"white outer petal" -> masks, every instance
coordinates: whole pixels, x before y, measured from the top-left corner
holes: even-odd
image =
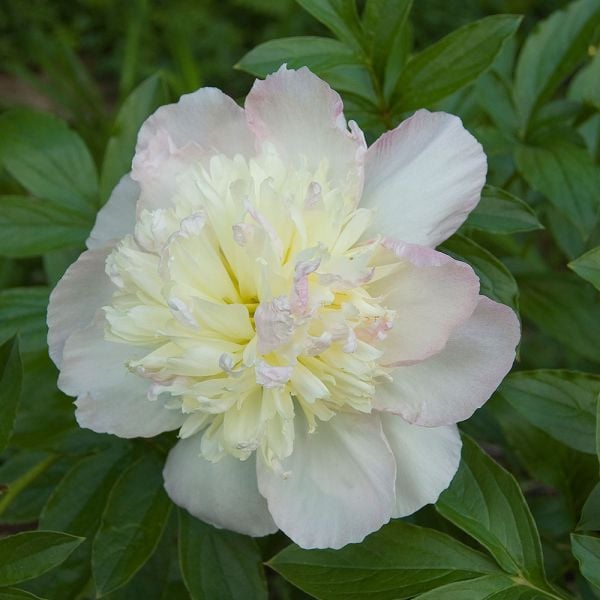
[[[105,316],[100,312],[90,326],[74,333],[66,340],[58,386],[66,394],[77,397],[75,415],[79,425],[100,433],[111,433],[125,438],[140,437],[152,437],[166,431],[178,428],[183,423],[183,416],[179,410],[167,410],[159,399],[151,401],[146,397],[149,385],[147,380],[129,371],[126,366],[126,361],[139,359],[151,350],[146,348],[108,341],[104,339]]]
[[[284,159],[297,166],[305,164],[311,169],[316,169],[324,158],[329,161],[334,186],[346,189],[358,199],[363,183],[363,161],[366,148],[363,134],[354,123],[349,132],[343,113],[343,104],[340,96],[326,83],[304,67],[293,71],[284,65],[280,69],[263,80],[256,81],[246,99],[245,107],[249,126],[256,135],[259,141],[272,143]]]
[[[113,247],[109,246],[104,248],[85,251],[80,256],[67,270],[50,295],[47,317],[49,354],[54,363],[60,368],[65,342],[74,331],[87,327],[91,322],[99,309],[110,302],[113,293],[116,289],[105,272],[105,261]]]
[[[420,245],[434,247],[452,235],[460,226],[479,201],[487,170],[487,161],[481,145],[463,126],[459,118],[442,112],[432,113],[426,110],[420,110],[393,130],[382,135],[367,151],[365,166],[365,185],[361,206],[377,210],[364,238],[370,238],[379,234]]]
[[[393,518],[405,517],[415,512],[427,504],[435,503],[441,493],[448,487],[458,468],[460,462],[462,443],[457,427],[453,425],[430,428],[409,424],[400,417],[392,414],[382,414],[381,419],[384,432],[396,460],[396,505]]]
[[[514,312],[506,306],[495,302],[485,297],[480,297],[480,301],[471,318],[452,333],[444,349],[425,361],[412,365],[399,367],[392,372],[393,382],[384,381],[377,385],[374,404],[376,409],[398,414],[411,423],[432,427],[457,423],[468,418],[488,400],[512,366],[520,334],[519,322]]]
[[[94,226],[86,242],[87,249],[94,249],[101,248],[110,243],[121,239],[126,235],[134,231],[136,219],[136,205],[140,192],[139,185],[128,175],[123,176],[112,192],[107,202],[98,212]]]
[[[260,457],[257,467],[259,491],[267,498],[269,509],[276,524],[295,542],[303,548],[339,548],[347,544],[362,541],[366,535],[378,529],[390,519],[395,503],[394,485],[395,475],[395,461],[382,431],[379,415],[365,415],[338,413],[330,421],[320,422],[315,432],[309,435],[304,419],[299,414],[295,418],[296,428],[293,453],[281,463],[282,472],[276,472],[264,464]]]
[[[200,455],[201,433],[184,440],[180,440],[170,452],[163,473],[167,492],[173,501],[187,510],[196,517],[219,528],[225,528],[241,533],[254,536],[262,536],[275,532],[277,528],[268,511],[266,501],[258,492],[256,478],[256,454],[244,461],[227,455],[214,464]]]

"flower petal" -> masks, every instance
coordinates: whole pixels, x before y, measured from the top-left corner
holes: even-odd
[[[86,242],[87,249],[98,249],[113,241],[120,240],[126,235],[134,231],[136,216],[136,204],[140,192],[139,185],[131,179],[130,175],[124,175],[111,194],[110,198],[98,213],[95,224]]]
[[[376,386],[375,408],[401,415],[407,422],[430,427],[452,424],[466,419],[487,401],[511,368],[520,334],[519,322],[515,314],[510,308],[481,296],[472,318],[452,333],[444,349],[429,359],[414,365],[399,367],[391,373],[394,381],[385,381]]]
[[[104,339],[105,316],[100,312],[89,327],[75,332],[66,340],[58,386],[66,394],[77,397],[76,417],[79,425],[100,433],[111,433],[125,438],[140,437],[151,437],[178,427],[184,422],[180,410],[167,410],[159,399],[152,401],[147,398],[149,384],[147,380],[129,371],[126,362],[138,359],[151,351],[147,348],[111,342]]]
[[[194,162],[202,158],[207,160],[214,154],[224,154],[231,158],[237,154],[248,156],[254,155],[255,140],[246,123],[244,112],[231,98],[216,88],[206,87],[181,97],[179,102],[161,107],[143,123],[138,136],[131,176],[141,186],[141,204],[150,209],[167,205],[177,187],[177,179],[189,171]]]
[[[396,312],[391,328],[378,346],[385,352],[380,362],[385,365],[410,364],[427,358],[437,353],[445,346],[452,331],[467,320],[476,308],[479,298],[479,279],[470,266],[432,249],[386,239],[379,254],[379,260],[384,262],[389,274],[373,282],[368,288],[371,295],[382,297],[382,304]],[[393,269],[394,260],[397,264],[397,270]]]
[[[454,233],[479,201],[487,170],[486,158],[481,146],[471,134],[465,130],[459,118],[445,113],[420,110],[395,129],[381,136],[367,151],[365,169],[365,187],[361,206],[376,209],[376,213],[366,235],[370,237],[380,234],[411,243],[434,247]]]
[[[343,113],[343,105],[339,94],[305,67],[298,70],[288,70],[284,64],[278,71],[265,79],[256,81],[246,99],[245,105],[249,126],[261,142],[270,141],[282,156],[295,166],[306,166],[312,170],[316,170],[324,158],[329,162],[332,181],[336,187],[341,187],[358,196],[362,185],[363,167],[362,162],[366,147],[362,133],[353,122],[349,131]]]
[[[187,510],[193,515],[215,526],[254,536],[262,536],[275,532],[277,528],[268,511],[266,501],[258,492],[256,478],[256,459],[254,454],[244,462],[227,454],[216,463],[207,460],[200,454],[201,433],[184,440],[180,440],[170,452],[163,473],[167,492],[173,501]]]
[[[259,459],[257,469],[259,491],[267,498],[269,509],[276,524],[295,542],[304,548],[339,548],[349,543],[362,541],[366,535],[378,529],[389,520],[394,506],[394,491],[395,469],[393,456],[383,435],[379,416],[339,413],[326,422],[320,422],[314,433],[309,433],[305,422],[298,414],[295,419],[296,429],[293,453],[282,462],[282,472],[276,472]]]
[[[399,416],[388,414],[382,414],[381,419],[384,432],[396,460],[397,471],[396,478],[396,506],[392,518],[406,517],[428,504],[435,503],[441,493],[448,487],[458,468],[460,460],[462,443],[457,427],[453,425],[438,427],[423,427],[409,424]]]
[[[105,272],[105,261],[113,247],[85,251],[67,270],[50,295],[47,317],[49,354],[54,362],[60,369],[65,341],[75,331],[86,327],[90,324],[98,310],[104,305],[109,303],[115,288]]]

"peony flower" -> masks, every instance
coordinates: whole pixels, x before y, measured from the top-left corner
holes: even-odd
[[[307,69],[288,70],[285,66],[264,80],[255,82],[243,109],[217,89],[204,88],[156,111],[141,127],[131,173],[123,178],[99,214],[83,255],[70,267],[52,294],[48,314],[50,355],[60,369],[59,388],[76,398],[76,416],[80,426],[126,438],[148,437],[176,429],[180,438],[171,450],[164,469],[165,488],[174,502],[209,524],[259,537],[280,529],[302,547],[340,547],[360,540],[393,518],[406,516],[438,498],[457,470],[462,446],[456,423],[467,418],[488,399],[512,365],[519,336],[518,319],[510,309],[479,295],[479,281],[471,267],[433,249],[456,231],[479,200],[486,173],[486,159],[480,145],[455,116],[421,110],[367,148],[360,128],[344,119],[340,96]]]

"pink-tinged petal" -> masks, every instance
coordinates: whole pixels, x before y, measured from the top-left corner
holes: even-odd
[[[470,266],[432,249],[386,240],[375,259],[389,265],[398,264],[397,270],[373,282],[368,288],[371,295],[381,298],[381,303],[387,308],[396,312],[391,324],[391,329],[386,328],[385,337],[377,346],[385,352],[380,361],[385,366],[409,364],[423,360],[439,352],[446,344],[451,333],[473,314],[479,299],[479,279]]]
[[[481,145],[463,126],[460,118],[444,113],[432,113],[426,110],[419,110],[395,129],[381,136],[367,151],[365,169],[365,186],[361,206],[377,210],[367,233],[367,238],[379,234],[420,245],[434,247],[452,235],[460,226],[479,201],[487,170],[487,161]]]
[[[375,408],[398,414],[411,423],[432,427],[452,424],[468,418],[489,399],[511,367],[515,357],[515,351],[520,335],[520,327],[516,315],[509,307],[480,296],[480,301],[471,318],[452,333],[444,349],[429,359],[414,365],[398,367],[391,374],[393,381],[384,381],[376,386]]]
[[[254,454],[244,462],[227,454],[216,463],[206,460],[201,454],[201,433],[184,440],[180,440],[170,452],[163,472],[167,493],[176,504],[183,507],[196,517],[219,528],[224,528],[252,536],[262,536],[276,532],[277,528],[268,511],[266,501],[258,492],[256,477],[256,459]]]
[[[284,65],[275,73],[262,80],[257,80],[247,97],[245,105],[248,123],[260,142],[270,142],[289,163],[296,166],[305,166],[315,171],[323,159],[329,161],[331,181],[335,187],[342,187],[357,197],[362,187],[364,154],[366,147],[362,133],[353,122],[349,131],[343,113],[343,105],[339,94],[305,67],[298,70],[289,70]]]
[[[150,437],[178,428],[185,418],[179,410],[167,410],[160,399],[149,400],[147,396],[149,381],[131,372],[127,367],[128,361],[140,359],[152,349],[105,341],[104,336],[105,320],[101,312],[89,327],[75,332],[66,340],[58,386],[66,395],[77,396],[75,416],[80,426],[101,433],[111,433],[123,438]]]
[[[270,512],[276,524],[295,542],[303,548],[339,548],[349,543],[362,541],[366,535],[378,529],[390,519],[394,506],[395,461],[383,434],[378,415],[360,415],[339,413],[326,422],[319,422],[315,433],[308,433],[306,423],[297,414],[293,454],[283,461],[281,468],[276,471],[264,464],[260,458],[257,467],[259,490],[267,499]]]
[[[109,246],[99,249],[89,250],[81,254],[77,261],[69,267],[50,295],[47,317],[49,356],[60,369],[65,341],[75,331],[87,327],[92,321],[98,310],[103,306],[109,303],[115,288],[105,272],[105,260],[113,248]]]
[[[381,418],[384,432],[396,460],[397,471],[396,478],[396,504],[393,518],[405,517],[415,512],[427,504],[434,504],[441,493],[448,487],[458,468],[460,462],[462,443],[457,427],[453,425],[438,427],[424,427],[410,424],[398,416],[390,414],[382,414]]]
[[[134,231],[136,219],[136,205],[140,192],[139,185],[131,179],[130,175],[124,175],[111,194],[110,198],[97,214],[95,224],[86,242],[87,249],[94,249],[101,248],[112,242],[122,239],[126,235]]]
[[[255,140],[246,123],[244,111],[228,96],[216,88],[202,88],[193,93],[182,96],[179,102],[161,107],[146,120],[139,132],[131,177],[141,185],[141,204],[150,209],[167,205],[177,186],[177,177],[201,160],[208,160],[212,155],[221,154],[232,157],[238,154],[253,156],[255,149]]]

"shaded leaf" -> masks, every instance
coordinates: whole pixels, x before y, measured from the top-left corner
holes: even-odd
[[[123,472],[111,490],[100,527],[94,539],[92,553],[92,568],[98,595],[104,595],[126,584],[145,563],[155,550],[163,533],[168,517],[171,505],[163,486],[162,471],[162,458],[153,452],[149,452]]]
[[[9,586],[38,576],[62,563],[79,545],[84,539],[63,533],[47,531],[29,531],[0,539],[0,586]]]
[[[576,272],[579,276],[588,281],[598,290],[600,291],[600,246],[597,246],[568,264],[569,268]]]
[[[539,105],[551,96],[563,80],[584,57],[593,32],[600,21],[600,4],[595,0],[579,0],[570,4],[563,10],[555,12],[548,18],[540,23],[528,38],[520,54],[516,67],[514,92],[521,119],[522,126],[526,126],[532,114]]]
[[[46,322],[46,310],[48,302],[49,289],[45,287],[25,287],[21,288],[12,288],[0,291],[0,342],[4,341],[18,332],[20,336],[20,343],[23,353],[43,350],[47,347],[46,342],[47,329]]]
[[[6,448],[11,436],[21,392],[23,373],[23,369],[20,356],[18,338],[15,337],[0,345],[0,452]]]
[[[579,563],[583,575],[594,585],[600,587],[600,538],[578,534],[571,534],[572,551]]]
[[[267,587],[260,553],[257,544],[252,538],[229,531],[215,528],[191,516],[184,510],[179,511],[179,552],[181,572],[186,586],[192,598],[198,600],[209,598],[226,598],[243,600],[250,598],[258,600],[267,598]]]
[[[521,16],[507,15],[494,15],[466,25],[454,31],[410,59],[403,71],[398,82],[394,104],[397,111],[407,111],[431,106],[472,82],[490,66],[501,49],[505,41],[515,33],[521,20]]]
[[[468,217],[465,226],[493,233],[508,234],[530,231],[543,228],[534,211],[527,203],[506,191],[486,184],[482,192],[481,200]]]
[[[588,497],[582,509],[581,516],[576,529],[581,530],[600,531],[600,482],[594,488]]]
[[[23,196],[0,196],[0,255],[15,257],[22,257],[38,255],[56,249],[74,246],[82,246],[89,233],[92,221],[88,218],[83,218],[80,214],[46,200],[39,200],[35,198]]]
[[[86,146],[79,136],[68,128],[64,122],[50,115],[22,108],[10,110],[0,116],[0,161],[12,175],[33,195],[51,201],[57,205],[71,210],[90,220],[92,225],[97,205],[98,184],[96,170],[91,156]]]
[[[523,371],[510,374],[501,385],[499,392],[522,416],[557,440],[577,450],[592,454],[596,453],[596,404],[600,388],[600,376],[564,370],[538,370],[534,371]]]
[[[464,440],[461,465],[449,488],[441,495],[436,505],[437,510],[446,518],[473,537],[491,553],[505,571],[511,574],[525,576],[529,581],[545,587],[546,582],[539,535],[533,518],[517,482],[513,476],[494,461],[469,438],[465,436]]]
[[[408,598],[448,583],[496,572],[498,568],[485,556],[441,532],[411,525],[400,520],[393,520],[377,532],[370,535],[360,544],[351,544],[339,550],[304,550],[295,545],[289,546],[274,557],[268,564],[294,585],[321,600],[387,600]]]

